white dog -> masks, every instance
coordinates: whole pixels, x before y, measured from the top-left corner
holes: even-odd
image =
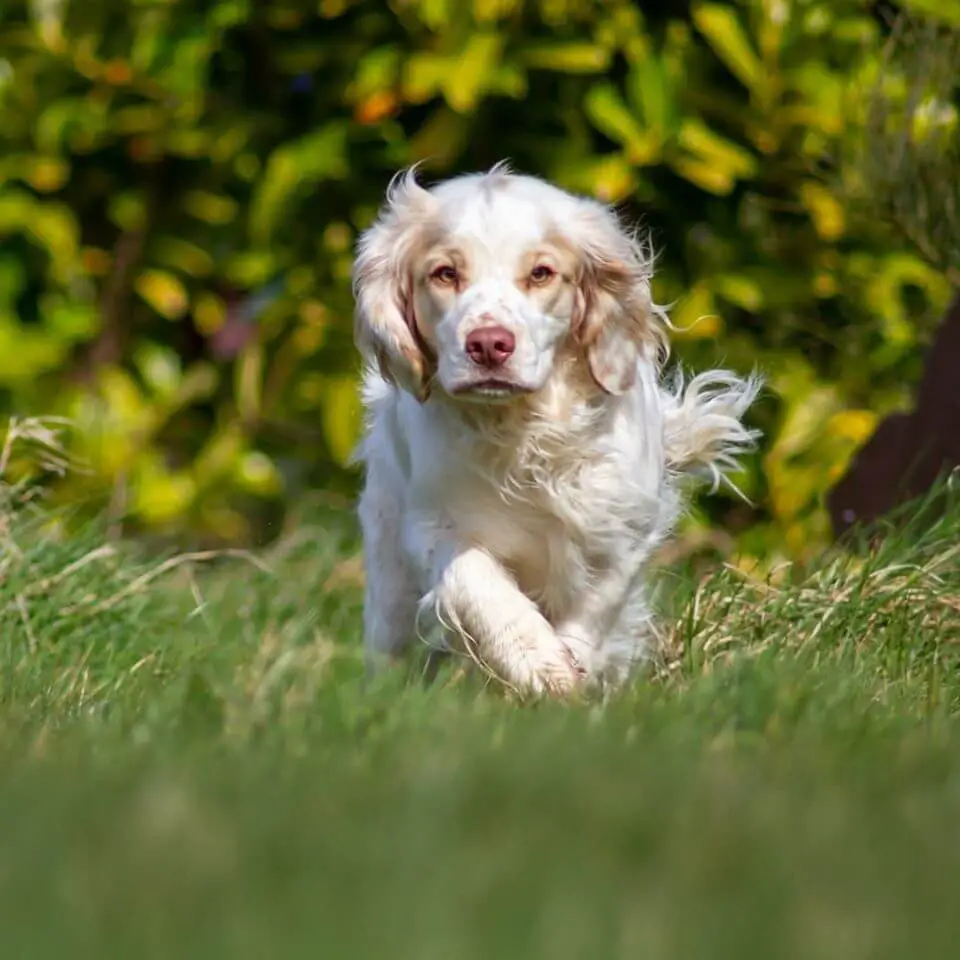
[[[646,248],[607,207],[499,166],[484,174],[461,176],[427,191],[410,172],[394,180],[378,220],[360,239],[354,273],[357,343],[369,363],[365,375],[366,432],[357,456],[366,464],[366,483],[359,510],[366,548],[365,644],[370,663],[400,655],[417,635],[438,647],[462,651],[523,694],[565,694],[582,684],[620,682],[652,649],[653,630],[644,574],[652,552],[670,531],[682,504],[678,483],[684,474],[703,472],[718,481],[755,439],[740,421],[759,385],[719,370],[665,387],[660,376],[667,350],[665,313],[650,301],[651,259]]]

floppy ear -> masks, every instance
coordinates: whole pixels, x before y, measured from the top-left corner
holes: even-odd
[[[645,361],[659,367],[665,358],[667,347],[666,337],[660,321],[663,312],[653,305],[650,294],[651,262],[641,244],[622,229],[613,213],[591,202],[579,224],[579,236],[575,238],[583,259],[578,295],[578,315],[574,318],[577,337],[584,350],[592,378],[608,394],[619,395],[627,392],[636,382],[638,363]]]
[[[353,287],[355,302],[355,341],[364,357],[377,365],[384,378],[402,387],[422,401],[427,398],[433,363],[417,330],[413,301],[411,260],[424,238],[424,229],[436,202],[429,192],[418,185],[412,170],[393,179],[388,191],[386,202],[376,222],[360,237],[353,269]]]

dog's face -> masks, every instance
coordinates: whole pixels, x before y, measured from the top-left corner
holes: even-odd
[[[661,337],[649,304],[649,262],[609,211],[592,201],[577,198],[534,178],[515,176],[496,169],[490,174],[457,178],[426,192],[409,176],[392,190],[381,218],[362,238],[355,273],[358,342],[379,361],[384,373],[423,399],[435,383],[451,397],[485,403],[500,402],[541,389],[550,377],[564,348],[582,354],[597,384],[608,393],[621,393],[632,385],[641,356],[654,361]]]
[[[540,389],[551,372],[558,349],[571,334],[577,303],[578,264],[574,253],[551,238],[540,211],[534,204],[517,205],[515,198],[493,192],[486,198],[475,196],[444,224],[443,232],[414,264],[413,289],[414,315],[418,333],[436,360],[436,377],[442,389],[452,396],[489,402]]]

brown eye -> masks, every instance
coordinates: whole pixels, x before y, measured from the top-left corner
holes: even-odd
[[[544,284],[550,281],[555,275],[555,271],[550,267],[544,264],[541,264],[534,267],[530,274],[530,280],[536,284]]]
[[[435,282],[442,285],[449,286],[455,285],[459,279],[459,275],[457,271],[453,266],[446,265],[435,268],[430,275],[431,279]]]

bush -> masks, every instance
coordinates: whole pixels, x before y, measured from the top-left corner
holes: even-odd
[[[631,0],[319,1],[62,0],[10,1],[0,17],[0,400],[10,414],[67,416],[75,424],[70,451],[88,467],[53,481],[57,496],[109,510],[131,528],[238,542],[269,535],[281,508],[310,484],[349,493],[355,480],[346,463],[359,427],[348,276],[354,237],[371,220],[390,174],[417,158],[431,178],[511,158],[516,166],[619,205],[650,228],[660,255],[656,295],[673,306],[681,361],[763,369],[772,389],[754,415],[766,442],[738,482],[759,506],[748,509],[726,494],[704,501],[691,520],[691,542],[773,556],[814,551],[829,534],[823,496],[882,414],[908,404],[922,345],[950,294],[944,266],[861,209],[865,184],[877,184],[856,148],[876,127],[870,91],[925,119],[925,138],[956,135],[955,85],[908,102],[908,65],[884,59],[887,29],[862,0],[634,4]],[[916,7],[948,17],[957,5],[916,1]]]

